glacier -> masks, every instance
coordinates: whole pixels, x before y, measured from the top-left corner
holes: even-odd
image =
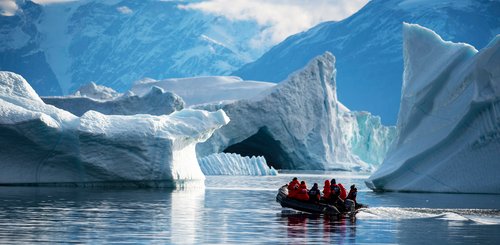
[[[166,92],[161,88],[154,86],[150,88],[148,92],[141,95],[136,95],[132,92],[121,94],[108,87],[92,83],[83,86],[71,96],[52,96],[42,97],[42,100],[47,104],[53,105],[61,109],[71,112],[77,116],[81,116],[86,112],[92,110],[108,115],[132,115],[139,114],[162,115],[167,115],[175,111],[180,111],[185,107],[185,103],[181,97],[171,92]]]
[[[500,123],[500,35],[496,36],[486,47],[478,51],[471,45],[446,41],[433,31],[415,24],[404,24],[404,76],[400,109],[397,126],[397,135],[382,165],[366,182],[367,186],[375,190],[428,192],[477,193],[489,193],[500,194]]]
[[[274,168],[268,166],[265,158],[261,156],[252,156],[250,157],[246,156],[242,157],[241,155],[234,153],[215,153],[198,159],[202,172],[206,175],[250,175],[254,176],[271,175],[277,175],[278,173]]]
[[[140,94],[154,86],[173,91],[184,99],[190,108],[214,111],[221,109],[225,111],[231,120],[229,124],[216,131],[213,136],[206,141],[196,146],[199,158],[215,153],[226,152],[237,153],[243,156],[264,156],[268,164],[277,169],[333,169],[370,171],[380,164],[395,134],[395,128],[382,125],[379,118],[367,112],[352,112],[338,101],[335,84],[335,59],[332,54],[326,53],[310,61],[309,65],[298,71],[280,84],[274,84],[254,81],[242,82],[240,78],[232,77],[205,77],[189,79],[162,80],[158,81],[150,79],[137,83],[131,90],[135,93]]]
[[[204,176],[197,161],[195,145],[211,136],[215,130],[228,123],[229,119],[222,110],[211,112],[188,109],[161,116],[147,115],[106,115],[91,110],[79,117],[50,105],[46,105],[22,76],[9,72],[0,72],[0,152],[1,160],[0,185],[60,185],[83,186],[106,185],[147,186],[151,187],[162,186],[185,186],[190,184],[203,185]]]

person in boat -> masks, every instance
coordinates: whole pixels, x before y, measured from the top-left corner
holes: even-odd
[[[338,185],[340,189],[340,193],[339,198],[343,200],[345,200],[347,196],[347,192],[345,187],[340,183],[338,183]]]
[[[333,205],[338,208],[341,212],[345,211],[345,207],[344,202],[340,197],[341,193],[341,189],[339,185],[337,184],[335,179],[333,178],[330,183],[331,184],[330,193],[329,204]]]
[[[329,200],[331,189],[330,182],[329,180],[325,180],[323,190],[323,199],[325,200]]]
[[[300,183],[297,178],[298,177],[294,177],[290,183],[289,183],[287,188],[288,190],[288,197],[289,197],[293,198],[298,191]]]
[[[314,183],[313,187],[309,190],[308,195],[309,193],[309,201],[314,202],[319,202],[321,197],[321,193],[320,191],[317,183]]]
[[[307,188],[305,181],[301,181],[300,185],[297,192],[294,197],[295,198],[299,200],[306,201],[308,201],[310,197],[309,196]]]
[[[340,195],[340,188],[337,184],[335,179],[333,178],[330,182],[330,199],[337,199]]]
[[[357,194],[357,189],[354,184],[350,186],[350,189],[349,194],[348,194],[346,199],[351,200],[353,201],[356,209],[357,209],[362,206],[358,204],[356,200]]]

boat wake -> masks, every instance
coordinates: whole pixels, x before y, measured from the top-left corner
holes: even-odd
[[[436,219],[450,221],[466,222],[484,225],[500,225],[500,210],[494,209],[441,209],[419,208],[408,208],[386,207],[376,207],[372,208],[364,208],[359,210],[356,216],[358,220],[371,220],[378,219],[382,220],[393,219],[397,220],[412,219]]]

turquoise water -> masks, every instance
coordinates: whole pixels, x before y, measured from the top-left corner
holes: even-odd
[[[476,195],[401,193],[372,193],[362,183],[367,176],[344,173],[317,173],[291,173],[265,177],[243,177],[209,176],[205,182],[206,188],[182,190],[142,189],[105,189],[45,187],[0,187],[0,244],[11,244],[40,242],[49,243],[114,243],[205,244],[265,243],[302,244],[361,244],[365,243],[390,244],[474,244],[500,244],[500,195]],[[331,220],[327,218],[297,213],[291,210],[282,209],[275,201],[277,188],[295,176],[307,181],[310,186],[314,182],[322,183],[325,179],[334,177],[345,185],[356,184],[360,191],[358,199],[371,207],[359,212],[355,219]]]

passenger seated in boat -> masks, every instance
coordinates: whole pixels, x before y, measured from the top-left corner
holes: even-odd
[[[323,193],[323,199],[325,200],[329,200],[331,189],[330,182],[329,180],[325,180],[324,184]]]
[[[299,200],[306,201],[310,200],[309,199],[309,197],[307,187],[305,181],[301,181],[301,183],[299,187],[298,191],[294,197],[295,198]]]
[[[309,193],[309,201],[314,202],[319,202],[319,201],[321,197],[321,193],[320,191],[317,183],[314,183],[313,187],[309,190],[308,195]]]
[[[335,179],[332,179],[331,182],[330,196],[329,201],[328,203],[332,205],[333,205],[339,209],[339,211],[343,212],[345,211],[345,207],[344,202],[340,197],[341,193],[341,189],[339,185],[337,184]]]
[[[339,198],[343,200],[345,200],[347,196],[347,192],[345,187],[340,183],[338,183],[338,185],[340,189],[340,193]]]
[[[288,197],[292,198],[297,194],[299,187],[300,184],[297,178],[298,177],[294,177],[292,181],[289,183],[287,188],[288,190]]]
[[[353,201],[356,208],[357,210],[361,205],[358,204],[356,200],[357,194],[357,189],[354,184],[350,186],[350,189],[349,194],[348,194],[346,199],[352,200]]]

